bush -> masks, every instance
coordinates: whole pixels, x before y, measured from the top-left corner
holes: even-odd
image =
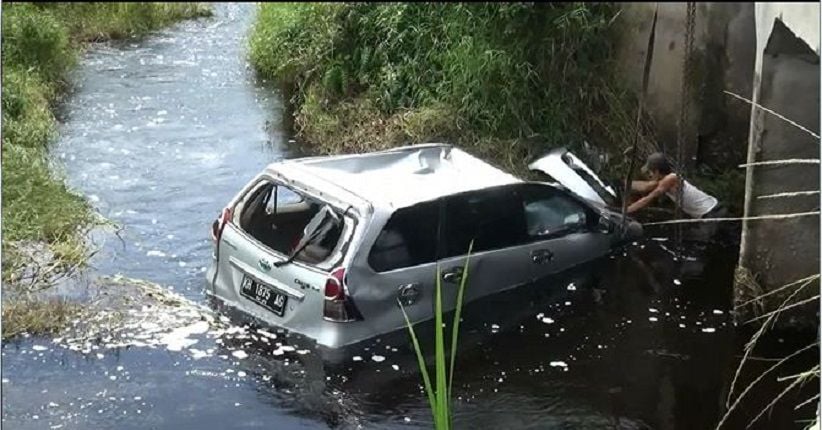
[[[2,43],[4,67],[13,66],[28,73],[35,73],[42,77],[44,82],[58,81],[65,73],[75,63],[75,52],[69,48],[68,34],[66,27],[50,13],[43,11],[31,4],[17,4],[4,11],[2,22],[3,26]]]
[[[276,81],[292,93],[299,134],[308,141],[320,137],[334,141],[311,141],[320,152],[339,149],[337,142],[358,134],[364,139],[346,146],[370,148],[387,137],[355,132],[350,116],[352,106],[369,106],[370,121],[359,121],[367,125],[373,120],[402,124],[411,111],[438,112],[443,116],[417,115],[414,130],[403,129],[404,138],[398,144],[446,136],[466,146],[501,145],[502,141],[538,136],[550,146],[575,144],[593,133],[608,141],[625,142],[625,128],[614,126],[626,116],[616,108],[629,111],[631,102],[611,79],[611,36],[609,24],[615,12],[614,6],[603,4],[557,3],[521,4],[263,4],[250,37],[250,58],[260,74]],[[537,149],[523,143],[515,146],[522,157]],[[421,124],[422,118],[430,118],[431,124]],[[439,118],[447,118],[453,122],[447,125]]]
[[[3,124],[2,143],[2,240],[4,293],[16,293],[13,280],[25,266],[33,263],[15,250],[18,242],[38,241],[47,243],[57,265],[77,265],[84,259],[84,249],[79,229],[94,219],[91,209],[84,198],[70,191],[61,179],[53,175],[48,162],[47,147],[55,132],[55,121],[50,108],[66,85],[64,80],[67,72],[75,64],[77,53],[86,41],[139,34],[186,17],[207,15],[209,10],[200,4],[153,3],[13,3],[3,5],[2,28],[2,120]],[[4,337],[26,329],[44,332],[65,319],[59,318],[43,319],[50,309],[57,313],[65,307],[59,303],[32,302],[28,297],[22,302],[16,299],[3,305]]]

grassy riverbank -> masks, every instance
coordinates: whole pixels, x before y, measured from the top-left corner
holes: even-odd
[[[24,331],[48,331],[60,325],[73,306],[57,303],[51,304],[35,297],[35,292],[47,286],[52,275],[83,263],[86,255],[82,232],[95,218],[87,201],[67,188],[61,178],[53,172],[47,157],[48,145],[55,136],[56,122],[52,111],[67,88],[66,74],[76,63],[79,54],[88,42],[139,35],[183,19],[210,15],[209,7],[193,3],[14,3],[3,5],[2,30],[2,119],[3,123],[2,174],[3,337]],[[47,256],[46,261],[32,262],[32,254]],[[33,263],[47,267],[31,267]]]
[[[465,146],[475,153],[506,167],[521,171],[526,158],[558,145],[577,147],[586,139],[599,149],[616,154],[633,137],[633,100],[612,75],[613,24],[617,9],[609,4],[538,4],[262,4],[250,41],[251,60],[261,75],[278,82],[291,97],[297,132],[317,152],[361,151],[433,140],[445,140]],[[616,157],[608,168],[620,169],[623,157]]]

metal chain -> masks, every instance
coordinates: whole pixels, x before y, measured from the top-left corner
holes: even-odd
[[[686,164],[683,160],[686,143],[690,140],[690,126],[689,119],[694,65],[692,59],[696,9],[695,2],[688,2],[686,8],[686,18],[685,39],[682,72],[680,110],[678,127],[676,171],[679,179],[679,185],[677,191],[676,219],[680,219],[682,215],[682,202],[686,173]],[[676,242],[678,249],[681,245],[682,235],[682,226],[678,225],[676,229]]]

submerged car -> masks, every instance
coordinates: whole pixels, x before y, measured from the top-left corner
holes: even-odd
[[[449,144],[423,144],[364,154],[314,157],[279,161],[266,167],[233,198],[212,225],[213,261],[207,273],[207,293],[225,303],[267,323],[311,338],[321,345],[335,349],[405,327],[400,302],[413,323],[433,318],[437,265],[441,268],[443,310],[453,310],[469,246],[474,241],[467,269],[470,278],[465,293],[465,303],[526,284],[602,256],[628,238],[641,234],[641,226],[615,213],[616,194],[566,149],[555,150],[530,165],[559,183],[528,182],[503,171]]]

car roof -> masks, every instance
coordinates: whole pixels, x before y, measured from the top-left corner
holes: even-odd
[[[496,186],[522,182],[522,180],[475,157],[460,149],[448,144],[419,144],[370,153],[302,158],[282,161],[268,166],[272,170],[298,170],[306,176],[313,176],[356,195],[372,204],[395,209],[453,194]]]

